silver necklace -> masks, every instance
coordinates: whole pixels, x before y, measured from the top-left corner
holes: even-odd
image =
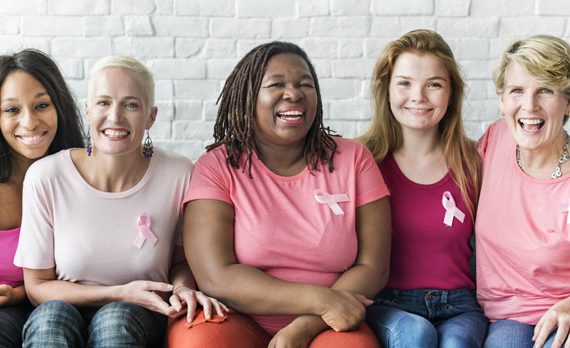
[[[557,165],[554,169],[550,177],[551,179],[555,179],[562,176],[561,166],[569,160],[570,156],[568,150],[570,146],[570,137],[565,131],[565,142],[562,149],[563,150],[558,161]],[[516,160],[519,167],[524,171],[521,158],[520,149],[519,145],[517,143],[516,150]]]

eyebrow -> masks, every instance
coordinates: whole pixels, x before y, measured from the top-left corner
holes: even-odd
[[[435,76],[430,78],[426,79],[426,81],[437,80],[441,80],[446,81],[448,80],[440,76]],[[401,75],[395,75],[397,76],[393,76],[393,78],[410,79],[412,79],[412,78],[407,76]]]
[[[8,102],[8,101],[12,102],[13,101],[17,101],[18,99],[14,97],[8,97],[10,98],[5,98],[1,100],[2,104],[4,102]],[[37,99],[46,95],[48,95],[49,94],[45,91],[38,93],[33,97],[36,99]]]
[[[283,74],[270,74],[272,75],[268,75],[264,76],[264,80],[266,78],[270,79],[273,78],[283,78],[286,76]],[[309,79],[314,80],[312,76],[313,75],[307,74],[303,74],[302,76],[301,74],[301,79]]]

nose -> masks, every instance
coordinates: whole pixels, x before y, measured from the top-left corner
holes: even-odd
[[[287,85],[285,88],[283,97],[285,100],[292,101],[296,101],[302,98],[303,96],[302,91],[301,93],[300,89],[295,86],[291,85]]]
[[[424,101],[425,99],[425,95],[424,91],[423,86],[418,86],[416,87],[411,89],[411,92],[410,99],[415,102]]]
[[[122,116],[122,112],[120,103],[113,103],[113,105],[108,109],[107,118],[108,119],[114,123],[118,123]]]
[[[522,109],[527,112],[533,112],[537,110],[538,109],[538,105],[536,101],[535,95],[531,94],[532,93],[526,93],[524,97],[522,103]]]
[[[34,130],[39,124],[39,120],[34,110],[26,109],[22,111],[22,113],[20,121],[20,125],[26,129],[29,130]]]

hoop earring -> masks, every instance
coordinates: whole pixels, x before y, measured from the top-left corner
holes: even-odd
[[[90,157],[92,153],[92,147],[90,135],[90,129],[88,128],[87,136],[86,141],[86,147],[87,155]]]
[[[143,146],[143,154],[146,159],[150,159],[152,156],[154,151],[153,150],[153,144],[149,134],[149,130],[146,130],[146,135]]]

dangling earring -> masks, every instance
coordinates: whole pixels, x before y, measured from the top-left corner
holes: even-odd
[[[86,141],[86,147],[87,155],[90,157],[92,153],[92,148],[90,134],[90,129],[88,128],[87,136]]]
[[[152,157],[153,153],[153,144],[149,134],[149,132],[150,131],[146,130],[146,135],[143,146],[143,154],[146,159],[150,159]]]

